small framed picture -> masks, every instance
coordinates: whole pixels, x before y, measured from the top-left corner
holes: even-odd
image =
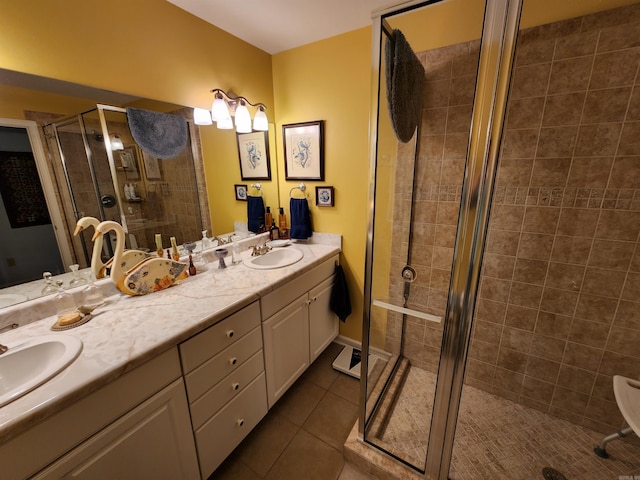
[[[242,133],[236,133],[239,160],[242,180],[271,180],[270,159],[268,137],[267,132],[258,131],[260,132]]]
[[[325,187],[316,186],[316,206],[329,206],[334,207],[334,187],[330,186],[323,186]]]
[[[235,197],[237,201],[247,201],[247,185],[245,184],[236,184],[235,186],[234,184],[235,190]]]
[[[324,120],[317,121],[283,125],[283,136],[285,156],[285,172],[286,180],[313,180],[324,181],[324,132]]]

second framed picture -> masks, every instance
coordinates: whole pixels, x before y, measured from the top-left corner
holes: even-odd
[[[236,133],[241,175],[241,180],[271,180],[270,160],[268,138],[267,132],[254,132],[250,133]]]
[[[313,180],[324,181],[324,153],[323,138],[324,122],[323,120],[309,122],[283,125],[283,136],[285,156],[285,168],[286,180]]]

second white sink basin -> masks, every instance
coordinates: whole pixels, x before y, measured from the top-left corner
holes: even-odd
[[[303,252],[296,248],[290,247],[274,249],[263,255],[246,257],[244,260],[245,265],[251,268],[258,269],[272,269],[279,268],[293,264],[303,258]]]
[[[78,356],[82,348],[82,342],[75,337],[63,334],[53,334],[38,337],[15,344],[8,344],[9,350],[0,356],[0,407],[5,405],[21,397],[51,379],[75,360]]]

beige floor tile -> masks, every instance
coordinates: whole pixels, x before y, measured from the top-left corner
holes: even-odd
[[[319,387],[313,383],[301,378],[291,387],[283,397],[281,397],[269,413],[282,416],[296,425],[301,426],[306,420],[325,394],[326,390]]]
[[[341,451],[348,435],[357,417],[357,406],[346,400],[328,391],[303,425],[303,429],[313,434],[335,448]]]
[[[332,363],[338,355],[343,347],[340,345],[332,343],[311,365],[303,375],[302,379],[310,381],[322,388],[328,389],[340,373],[332,368]]]
[[[345,462],[344,466],[338,480],[376,480],[376,478],[372,476],[367,473],[362,471],[356,467],[353,463],[349,462]]]
[[[336,480],[341,472],[344,462],[342,453],[310,434],[300,429],[292,441],[265,478],[269,480]]]
[[[214,472],[207,480],[259,480],[263,478],[240,461],[237,455],[233,454],[225,460]]]
[[[357,405],[359,404],[360,384],[358,379],[349,376],[345,374],[340,374],[334,381],[329,389],[329,391]]]
[[[300,428],[285,418],[277,415],[267,415],[250,435],[242,442],[237,451],[237,455],[240,461],[262,477],[264,477],[282,453]]]

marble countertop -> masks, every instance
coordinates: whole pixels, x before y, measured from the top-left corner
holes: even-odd
[[[96,310],[90,322],[60,333],[74,336],[83,341],[83,348],[78,358],[68,367],[44,385],[0,409],[0,442],[5,442],[42,420],[215,323],[256,300],[260,297],[340,252],[340,235],[323,234],[332,237],[323,243],[293,244],[284,248],[295,248],[303,251],[303,258],[290,266],[268,270],[256,270],[242,264],[232,265],[228,257],[228,268],[219,270],[216,261],[211,261],[206,272],[199,273],[166,290],[139,297],[131,297],[118,293],[108,297],[105,305]],[[51,328],[57,317],[50,315],[0,335],[0,343],[11,347],[31,337],[52,334]],[[18,319],[33,302],[36,309],[46,307],[46,303],[34,301],[4,309],[5,322],[12,317]],[[241,255],[248,256],[246,249]]]

